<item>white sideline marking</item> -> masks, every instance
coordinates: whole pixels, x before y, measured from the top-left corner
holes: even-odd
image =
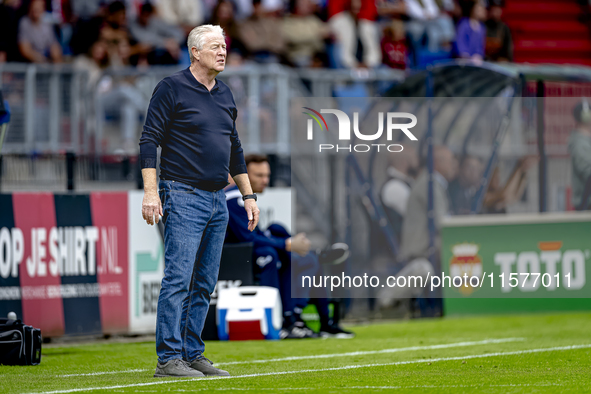
[[[500,339],[488,339],[480,341],[461,342],[448,344],[443,344],[424,346],[414,346],[410,347],[385,349],[374,351],[361,351],[344,353],[326,354],[307,356],[297,356],[272,359],[228,362],[224,363],[219,363],[219,365],[229,365],[255,363],[263,363],[283,361],[289,361],[311,359],[318,359],[340,357],[390,353],[393,353],[405,351],[428,350],[456,347],[474,346],[478,345],[502,343],[507,342],[522,341],[526,338],[502,338]]]
[[[111,374],[128,373],[145,372],[149,370],[150,369],[127,369],[129,370],[111,371],[95,372],[91,373],[71,374],[56,375],[55,377],[71,377],[90,376],[107,375]]]
[[[447,348],[473,346],[508,342],[523,341],[525,338],[503,338],[499,339],[489,339],[478,341],[470,341],[454,343],[423,346],[414,346],[410,347],[385,349],[374,351],[362,351],[343,353],[324,354],[309,356],[297,356],[281,358],[255,360],[237,361],[221,363],[216,363],[215,366],[221,366],[241,364],[278,362],[283,361],[290,361],[312,359],[318,359],[340,357],[390,353],[406,351],[427,350],[442,349]],[[55,377],[67,377],[94,376],[123,373],[147,372],[152,369],[129,369],[131,370],[98,372],[79,374],[72,374],[58,375]]]
[[[402,365],[424,363],[431,362],[465,360],[469,359],[528,354],[533,353],[580,349],[591,348],[591,344],[576,345],[536,349],[525,350],[509,352],[485,353],[485,354],[427,359],[403,361],[387,363],[381,363],[357,365],[351,365],[339,367],[286,371],[240,375],[224,377],[194,378],[165,380],[142,383],[123,385],[118,385],[99,387],[92,387],[50,391],[40,392],[37,394],[56,394],[102,390],[110,390],[134,387],[140,387],[167,384],[183,383],[190,382],[206,382],[214,380],[221,380],[283,375],[305,373],[324,372],[376,367]]]
[[[326,389],[365,389],[382,390],[401,389],[424,388],[481,388],[504,387],[543,387],[566,386],[561,383],[535,383],[533,384],[512,384],[496,385],[478,384],[468,385],[421,385],[399,386],[357,386],[335,387],[326,387]],[[177,389],[173,392],[185,392],[208,391],[248,391],[281,390],[283,391],[318,390],[318,388],[308,387],[287,387],[271,388],[249,387],[220,387],[218,388],[203,388]],[[158,390],[135,390],[135,392],[158,392]]]

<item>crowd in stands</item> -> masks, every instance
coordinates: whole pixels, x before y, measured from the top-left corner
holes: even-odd
[[[62,63],[85,57],[100,67],[132,65],[136,66],[178,64],[189,64],[186,37],[192,28],[203,23],[218,24],[224,28],[230,56],[239,57],[241,62],[280,63],[294,67],[367,68],[386,67],[401,69],[421,66],[431,61],[455,57],[495,61],[512,60],[511,30],[501,21],[503,0],[3,0],[0,6],[0,62]]]
[[[429,273],[440,271],[441,241],[440,233],[443,217],[455,215],[486,214],[500,214],[507,213],[507,208],[523,198],[528,182],[528,174],[539,159],[535,156],[528,156],[517,160],[512,172],[505,181],[501,181],[499,167],[495,167],[490,177],[490,181],[482,196],[477,194],[481,186],[486,164],[477,156],[463,155],[458,158],[448,147],[442,145],[433,147],[433,174],[432,191],[433,195],[432,216],[429,216],[429,175],[425,165],[420,165],[416,151],[404,149],[405,155],[393,155],[387,169],[387,179],[381,188],[379,196],[397,241],[400,246],[398,260],[403,266],[396,276],[421,276],[425,281]],[[399,298],[420,297],[423,289],[419,287],[385,288],[378,292],[379,306],[390,307]],[[391,254],[380,229],[374,228],[372,232],[372,257],[374,266],[379,264],[380,259],[391,263]],[[430,243],[429,217],[433,217],[433,244]],[[475,204],[478,197],[482,203]]]

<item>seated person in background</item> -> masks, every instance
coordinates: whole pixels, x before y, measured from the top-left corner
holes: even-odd
[[[486,18],[486,9],[480,0],[464,0],[460,3],[463,17],[457,25],[457,40],[456,38],[458,57],[470,59],[478,61],[482,61],[485,54],[486,32],[486,28],[483,22]]]
[[[526,157],[518,161],[512,173],[504,187],[501,186],[499,170],[498,167],[494,170],[486,193],[483,202],[482,213],[488,214],[507,213],[506,207],[521,199],[525,191],[527,184],[527,171],[538,161],[538,157]]]
[[[419,165],[418,155],[413,147],[408,146],[401,152],[389,155],[389,166],[387,169],[388,179],[384,184],[380,192],[380,199],[386,210],[387,216],[394,228],[395,233],[399,238],[403,220],[407,210],[408,201],[414,181]]]
[[[98,83],[103,75],[104,70],[109,67],[110,63],[109,55],[106,43],[102,40],[96,40],[87,53],[77,56],[73,63],[74,68],[78,70],[82,70],[87,72],[87,78],[85,79],[86,87],[88,94],[92,94]]]
[[[457,178],[450,182],[448,190],[450,199],[452,213],[456,215],[467,215],[471,213],[473,200],[480,184],[483,168],[481,161],[476,157],[468,155],[461,158],[459,172]]]
[[[425,281],[430,273],[434,273],[435,268],[433,264],[439,269],[438,257],[441,249],[441,242],[439,233],[442,218],[450,213],[450,204],[447,190],[449,182],[453,181],[457,172],[457,163],[453,154],[446,146],[436,146],[433,150],[434,171],[433,175],[434,221],[436,232],[435,236],[434,249],[430,249],[429,244],[428,213],[428,185],[429,175],[425,167],[412,187],[408,201],[406,213],[403,223],[399,261],[406,262],[405,266],[397,273],[397,277],[414,277],[421,276]],[[408,286],[406,287],[383,287],[378,292],[378,302],[381,307],[390,307],[397,299],[417,297],[423,293],[425,288]],[[428,261],[432,253],[435,261]]]
[[[22,18],[19,24],[18,35],[18,44],[21,55],[26,61],[34,63],[45,63],[49,62],[58,63],[62,63],[62,49],[55,36],[52,25],[43,19],[45,4],[44,0],[32,0],[29,5],[28,14]]]
[[[452,10],[454,5],[452,1],[443,1],[442,4],[446,8],[444,10],[438,6],[436,0],[404,0],[407,14],[410,19],[406,24],[406,29],[415,47],[420,47],[422,39],[426,34],[428,41],[428,47],[429,51],[434,52],[444,49],[455,39],[455,29],[451,17],[443,11]]]
[[[400,245],[400,241],[402,225],[407,209],[408,199],[410,195],[412,185],[418,171],[419,163],[418,156],[413,146],[406,146],[402,152],[390,153],[388,157],[387,178],[379,193],[379,198],[392,230],[397,245]],[[379,223],[371,221],[369,241],[370,245],[370,255],[374,268],[378,270],[383,269],[391,269],[396,261],[396,256],[393,252],[382,227]]]
[[[287,57],[292,64],[298,67],[310,67],[313,61],[314,53],[325,52],[325,45],[324,40],[330,37],[330,28],[314,14],[314,10],[315,4],[310,0],[293,0],[291,14],[282,21],[282,32],[286,42],[287,47],[286,52]]]
[[[183,31],[177,27],[168,24],[156,16],[156,12],[150,3],[145,3],[141,8],[137,21],[131,24],[130,29],[132,37],[141,44],[149,47],[150,51],[147,55],[148,64],[178,64],[181,52],[180,43],[184,41],[185,35]]]
[[[425,167],[412,187],[402,228],[401,257],[404,261],[421,257],[426,258],[430,257],[429,243],[428,218],[427,214],[428,208],[428,173]],[[457,172],[457,162],[452,152],[446,146],[436,146],[433,151],[434,169],[433,177],[434,219],[437,233],[434,247],[439,250],[440,241],[439,234],[441,219],[450,212],[450,204],[448,194],[448,184],[455,179]]]
[[[137,44],[132,42],[127,23],[127,11],[125,5],[122,1],[114,1],[107,6],[107,14],[99,29],[99,38],[106,43],[111,65],[117,67],[137,63],[138,57],[141,57],[149,51],[149,47]]]
[[[251,16],[240,24],[238,28],[238,32],[240,40],[244,45],[250,56],[258,63],[278,63],[285,55],[286,46],[281,27],[282,21],[276,15],[265,10],[261,0],[252,0],[253,12]]]
[[[391,68],[405,70],[407,67],[407,52],[406,39],[403,22],[399,20],[393,20],[384,28],[381,42],[382,58],[383,63]]]
[[[235,16],[235,7],[233,2],[229,0],[219,0],[213,9],[211,18],[207,23],[214,25],[219,25],[225,31],[225,40],[228,51],[228,59],[232,51],[237,53],[242,57],[246,51],[243,44],[241,42],[239,36],[239,26]]]
[[[294,264],[294,274],[296,270],[300,275],[320,275],[320,262],[337,264],[343,262],[348,256],[347,246],[343,244],[335,244],[329,251],[318,254],[309,251],[310,242],[302,232],[292,237],[284,227],[274,223],[264,232],[257,227],[252,233],[247,228],[248,220],[238,188],[234,185],[226,189],[226,198],[229,215],[228,229],[225,242],[254,242],[253,257],[255,273],[260,276],[260,285],[274,287],[280,291],[283,306],[284,322],[281,338],[308,338],[316,335],[305,325],[300,316],[303,308],[307,305],[310,294],[301,294],[299,298],[293,298],[291,293],[292,275],[291,265]],[[270,167],[266,156],[258,155],[247,155],[245,159],[247,166],[247,170],[252,188],[255,193],[262,193],[268,185],[270,177]],[[314,299],[320,318],[320,336],[345,338],[352,337],[353,333],[346,331],[334,324],[330,318],[326,289],[314,289],[323,291],[322,297]]]
[[[20,4],[20,0],[4,0],[0,6],[0,63],[18,61],[20,57],[18,45],[18,38],[19,19],[20,15],[19,10]]]
[[[503,11],[504,0],[490,0],[489,15],[486,25],[486,48],[485,52],[487,60],[496,61],[513,61],[513,42],[511,32],[509,28],[501,19]]]
[[[590,208],[589,200],[581,206],[586,184],[591,176],[591,104],[588,99],[584,99],[575,106],[573,113],[576,123],[576,127],[569,139],[568,147],[572,163],[572,203],[575,208],[585,210]]]

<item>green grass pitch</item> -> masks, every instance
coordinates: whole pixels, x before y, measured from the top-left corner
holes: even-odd
[[[591,313],[572,314],[539,314],[512,316],[428,319],[350,327],[358,335],[353,339],[315,339],[305,340],[230,342],[210,342],[206,344],[206,355],[234,376],[227,378],[177,379],[156,379],[152,377],[156,362],[154,343],[117,343],[44,347],[41,365],[34,367],[0,366],[0,393],[44,393],[93,392],[153,393],[168,392],[333,393],[392,392],[428,393],[530,393],[591,392]]]

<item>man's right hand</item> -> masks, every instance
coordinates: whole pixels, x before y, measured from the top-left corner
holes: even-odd
[[[157,192],[144,192],[144,195],[142,205],[142,215],[147,224],[152,225],[159,222],[159,217],[163,215],[162,206],[159,196]]]
[[[310,240],[306,237],[305,233],[300,233],[286,240],[286,250],[289,251],[294,252],[304,257],[309,252],[310,248]]]

